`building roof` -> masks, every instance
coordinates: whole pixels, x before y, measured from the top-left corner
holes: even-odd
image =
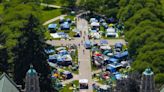
[[[0,77],[0,92],[20,92],[18,88],[17,89],[17,85],[13,82],[15,81],[12,81],[6,73],[3,73]]]
[[[146,68],[144,72],[143,73],[143,74],[148,75],[153,75],[154,74],[151,70],[150,68]]]
[[[28,75],[32,76],[37,74],[36,70],[34,69],[32,65],[31,65],[29,70],[27,72]]]

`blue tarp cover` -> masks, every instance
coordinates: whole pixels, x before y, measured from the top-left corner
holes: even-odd
[[[62,28],[67,28],[65,29],[70,28],[70,26],[68,22],[65,22],[62,24],[61,25]]]
[[[116,69],[110,66],[106,68],[108,70],[113,73],[114,72],[116,72]]]
[[[118,59],[112,58],[110,58],[109,61],[113,63],[117,63]]]
[[[115,48],[122,48],[123,44],[121,43],[116,43],[115,46]]]
[[[129,56],[128,55],[128,51],[125,51],[121,53],[115,55],[114,57],[119,59],[125,57]]]
[[[100,44],[108,44],[108,41],[106,40],[100,40]]]
[[[57,24],[49,24],[48,27],[48,29],[52,29],[50,28],[55,29],[57,26]]]

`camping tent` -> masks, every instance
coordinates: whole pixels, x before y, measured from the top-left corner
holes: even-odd
[[[73,76],[72,73],[68,71],[64,71],[63,74],[66,78],[66,79],[70,79],[74,77]]]
[[[115,43],[115,48],[122,48],[123,46],[123,44],[121,43]]]
[[[91,27],[99,27],[101,25],[97,22],[92,22],[91,25]]]
[[[106,40],[100,40],[100,45],[107,45],[108,43],[108,41]]]
[[[67,22],[65,22],[60,25],[61,30],[70,30],[70,24]]]
[[[56,32],[57,28],[57,24],[50,24],[49,23],[48,28],[50,31],[51,32]]]
[[[116,54],[116,55],[113,56],[116,58],[122,60],[122,59],[126,59],[128,56],[128,51],[124,51],[124,52]]]
[[[88,40],[84,42],[84,45],[86,49],[90,49],[92,45],[91,41]]]
[[[99,21],[95,18],[91,18],[90,21],[90,23],[94,22],[98,22]]]
[[[106,71],[109,71],[113,73],[116,72],[116,68],[109,66],[106,68]]]

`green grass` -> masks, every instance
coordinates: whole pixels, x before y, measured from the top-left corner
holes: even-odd
[[[62,11],[61,13],[62,9],[53,9],[55,8],[49,9],[45,9],[45,7],[41,6],[42,13],[41,16],[41,20],[43,23],[49,20],[58,16],[62,15]]]
[[[69,88],[72,87],[70,82],[69,84],[68,84],[67,84],[63,87],[64,88],[59,91],[60,92],[73,92],[73,90]],[[76,80],[72,82],[75,86],[76,84],[76,89],[79,85],[79,81],[77,80]]]
[[[3,12],[3,6],[4,5],[0,4],[0,14],[4,13]]]

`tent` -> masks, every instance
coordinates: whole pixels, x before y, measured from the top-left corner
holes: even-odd
[[[100,40],[100,45],[104,45],[108,44],[108,41],[106,40]]]
[[[45,49],[45,52],[48,54],[54,53],[56,51],[52,49]]]
[[[121,80],[122,78],[122,74],[118,73],[116,73],[115,76],[117,80]]]
[[[113,73],[116,72],[116,68],[109,66],[106,68],[106,71],[109,71]]]
[[[92,22],[91,25],[91,27],[99,27],[101,25],[97,22]]]
[[[105,31],[108,33],[115,33],[116,32],[114,28],[110,27]]]
[[[65,22],[60,25],[61,30],[70,30],[70,24],[67,22]]]
[[[100,46],[100,49],[105,50],[111,50],[111,47],[107,45],[103,45],[105,46]]]
[[[50,33],[50,35],[54,38],[61,38],[60,34],[59,36],[58,33]]]
[[[63,74],[66,78],[66,79],[70,79],[74,77],[73,76],[72,73],[68,71],[64,71]]]
[[[115,48],[121,48],[122,50],[123,44],[121,43],[115,43]]]
[[[50,32],[56,32],[57,28],[57,24],[49,24],[48,26],[48,30],[50,30]]]
[[[66,47],[60,47],[56,48],[57,51],[64,50],[66,50]]]
[[[90,49],[92,45],[91,41],[88,40],[84,42],[84,45],[86,49]]]
[[[58,52],[58,54],[63,55],[67,55],[68,53],[68,51],[66,50],[62,50]]]
[[[94,22],[98,22],[99,21],[95,18],[91,18],[90,21],[90,23]]]
[[[110,18],[108,18],[107,22],[110,23],[116,22],[114,21],[116,20],[112,17]]]
[[[65,23],[64,22],[64,17],[60,17],[59,24]]]
[[[48,60],[49,62],[56,63],[57,61],[57,55],[55,54],[53,55],[49,55]]]
[[[117,63],[118,61],[118,59],[114,58],[110,58],[108,61],[108,63]]]
[[[114,55],[115,58],[120,59],[124,59],[128,57],[128,51],[124,51],[124,52],[116,54],[117,55]]]
[[[68,18],[67,17],[66,22],[71,23],[72,22],[70,18]]]

